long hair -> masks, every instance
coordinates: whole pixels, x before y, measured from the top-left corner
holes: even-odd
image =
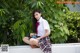
[[[36,12],[40,13],[42,12],[38,9],[37,9],[33,11],[32,14],[33,26],[33,32],[36,32],[36,24],[37,20],[34,15],[35,13]]]

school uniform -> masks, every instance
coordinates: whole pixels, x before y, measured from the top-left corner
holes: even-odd
[[[46,28],[49,32],[50,34],[50,27],[48,21],[44,19],[41,17],[40,18],[37,22],[36,25],[36,35],[35,36],[37,37],[31,37],[34,38],[38,38],[42,36],[44,36]],[[50,40],[49,36],[44,38],[43,38],[39,40],[39,46],[41,50],[45,53],[52,53]],[[29,35],[28,37],[30,37]]]
[[[48,22],[46,21],[48,20],[46,20],[41,17],[37,22],[36,27],[37,36],[43,36],[45,33],[46,28],[49,32],[50,34],[50,27]],[[39,46],[41,50],[45,53],[52,53],[50,40],[49,36],[44,38],[43,38],[39,40]]]

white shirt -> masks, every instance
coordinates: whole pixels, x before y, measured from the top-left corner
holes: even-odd
[[[37,35],[39,36],[43,36],[45,33],[46,28],[49,32],[50,34],[50,28],[48,23],[47,20],[46,20],[41,17],[40,18],[38,21],[39,23],[38,30],[37,28],[38,32]]]

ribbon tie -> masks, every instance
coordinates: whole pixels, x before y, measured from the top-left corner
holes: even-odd
[[[39,23],[37,20],[36,25],[36,33],[38,33],[38,29]]]

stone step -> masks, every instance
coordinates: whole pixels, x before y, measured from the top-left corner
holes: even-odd
[[[80,53],[80,43],[69,43],[67,44],[52,44],[52,53]],[[28,45],[21,45],[19,46],[10,46],[9,49],[9,53],[43,53],[39,48],[35,48],[33,49]],[[0,53],[1,53],[1,46],[0,48]]]

